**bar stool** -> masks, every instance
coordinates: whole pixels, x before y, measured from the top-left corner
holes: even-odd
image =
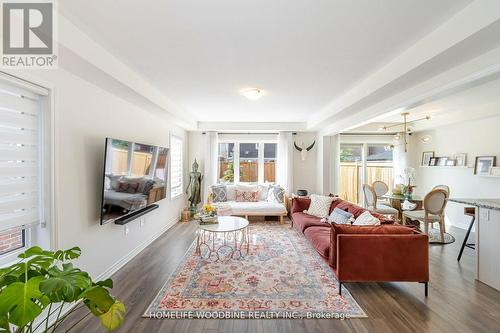
[[[467,247],[475,250],[475,244],[473,243],[467,243],[470,233],[475,221],[476,211],[475,207],[465,207],[464,210],[464,215],[471,216],[472,218],[464,239],[458,256],[457,261],[460,261],[461,258],[465,247]]]

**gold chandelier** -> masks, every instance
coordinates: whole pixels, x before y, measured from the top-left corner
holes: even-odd
[[[411,131],[411,129],[407,126],[413,123],[425,120],[430,120],[430,116],[426,116],[422,118],[417,119],[410,121],[407,119],[410,113],[408,112],[403,112],[405,113],[400,113],[403,118],[403,122],[381,127],[383,128],[380,129],[386,131],[389,129],[396,127],[403,126],[402,131],[401,131],[403,135],[404,145],[405,152],[407,152],[408,139],[407,136]],[[391,145],[391,149],[395,147]]]

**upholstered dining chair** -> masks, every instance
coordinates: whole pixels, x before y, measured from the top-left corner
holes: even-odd
[[[425,233],[428,234],[428,230],[429,224],[439,223],[440,229],[441,241],[444,242],[445,224],[444,213],[447,202],[448,196],[448,192],[441,188],[437,188],[439,189],[434,189],[425,196],[423,202],[424,210],[404,211],[403,214],[403,224],[406,224],[406,218],[411,220],[420,221],[424,223]]]
[[[441,189],[446,191],[448,195],[449,198],[450,194],[450,189],[448,185],[440,184],[442,185],[438,185],[434,186],[432,190]]]
[[[368,210],[379,214],[386,215],[394,216],[396,222],[400,221],[399,220],[399,211],[391,206],[385,205],[377,202],[377,194],[372,186],[368,185],[369,184],[364,184],[362,188],[366,205]]]
[[[385,182],[381,181],[375,181],[371,184],[377,196],[377,202],[380,204],[391,206],[388,200],[383,198],[382,197],[389,192],[389,188],[387,184]]]

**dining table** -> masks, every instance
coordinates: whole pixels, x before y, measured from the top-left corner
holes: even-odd
[[[387,199],[392,207],[399,211],[399,215],[402,219],[403,213],[402,205],[405,200],[407,200],[412,203],[417,204],[414,210],[418,210],[423,209],[423,197],[415,194],[409,195],[398,194],[392,193],[387,193],[378,199]],[[417,222],[411,223],[413,222],[408,220],[402,224],[407,224],[411,225],[414,224],[418,228]],[[401,221],[404,222],[406,221]]]

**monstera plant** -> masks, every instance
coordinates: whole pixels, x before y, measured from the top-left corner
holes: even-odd
[[[102,326],[110,332],[120,326],[124,319],[125,311],[124,305],[109,294],[113,284],[112,279],[96,282],[92,281],[88,273],[74,267],[71,262],[79,257],[81,253],[80,248],[75,247],[65,251],[46,251],[39,247],[31,247],[19,256],[19,261],[9,267],[0,269],[0,333],[6,333],[57,332],[63,322],[72,314],[81,308],[87,307],[88,311],[71,326],[64,329],[64,333],[69,331],[87,316],[93,315],[99,318]]]

